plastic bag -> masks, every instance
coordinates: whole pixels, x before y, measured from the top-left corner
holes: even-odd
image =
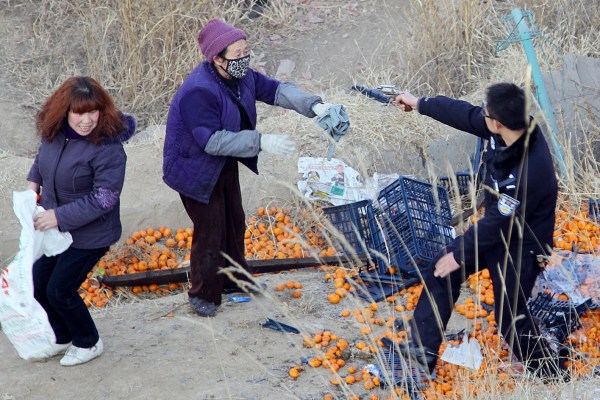
[[[21,224],[21,232],[19,242],[19,251],[13,260],[2,272],[0,276],[0,323],[4,332],[17,351],[20,357],[27,360],[43,358],[56,339],[45,312],[41,306],[34,298],[32,271],[33,263],[43,255],[54,256],[63,252],[71,245],[72,239],[70,233],[61,233],[55,228],[45,232],[35,231],[33,223],[33,217],[44,209],[36,205],[37,194],[32,190],[20,192],[13,192],[13,209]]]
[[[600,256],[593,254],[580,254],[567,251],[553,253],[553,254],[550,262],[543,273],[540,274],[532,291],[532,298],[535,298],[536,294],[549,292],[553,294],[566,294],[576,308],[591,298],[595,304],[600,304]]]
[[[481,353],[481,347],[478,341],[474,338],[469,338],[469,334],[464,334],[463,341],[459,346],[447,346],[441,357],[442,360],[450,363],[468,368],[474,370],[478,370],[480,367],[483,360],[483,357]]]

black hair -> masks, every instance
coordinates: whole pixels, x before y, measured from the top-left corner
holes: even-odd
[[[512,83],[498,83],[487,88],[486,95],[486,108],[490,117],[498,121],[511,130],[519,130],[527,127],[529,119],[526,107],[526,99],[524,90]]]

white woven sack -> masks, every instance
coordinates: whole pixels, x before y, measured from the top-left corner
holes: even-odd
[[[63,252],[73,243],[70,233],[61,233],[55,228],[45,232],[35,231],[33,223],[34,216],[44,209],[36,205],[37,194],[32,190],[21,192],[13,192],[13,209],[21,224],[21,231],[19,243],[19,251],[13,260],[2,272],[0,276],[0,323],[3,331],[15,348],[20,357],[27,360],[44,358],[55,341],[55,336],[44,310],[34,298],[32,271],[33,263],[43,255],[53,256]]]

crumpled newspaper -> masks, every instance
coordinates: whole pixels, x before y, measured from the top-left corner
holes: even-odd
[[[321,200],[329,202],[334,205],[346,204],[364,199],[368,197],[368,193],[364,187],[364,183],[359,173],[355,170],[347,165],[343,161],[333,158],[330,161],[324,158],[310,157],[300,157],[298,160],[298,172],[303,177],[297,183],[299,191],[305,195],[305,197],[311,200]]]
[[[298,157],[298,173],[302,176],[297,183],[298,190],[307,198],[311,200],[324,200],[335,206],[363,200],[369,200],[376,201],[380,191],[399,178],[398,173],[388,174],[374,173],[372,177],[364,179],[359,173],[339,159],[333,158],[329,160],[321,157]]]

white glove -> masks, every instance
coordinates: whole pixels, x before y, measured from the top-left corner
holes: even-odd
[[[318,116],[320,116],[328,112],[329,108],[333,106],[333,104],[327,103],[314,103],[316,104],[312,106],[312,111]]]
[[[288,156],[292,154],[296,151],[296,143],[286,135],[264,134],[261,135],[260,144],[261,149],[267,152],[275,155],[279,155]]]

